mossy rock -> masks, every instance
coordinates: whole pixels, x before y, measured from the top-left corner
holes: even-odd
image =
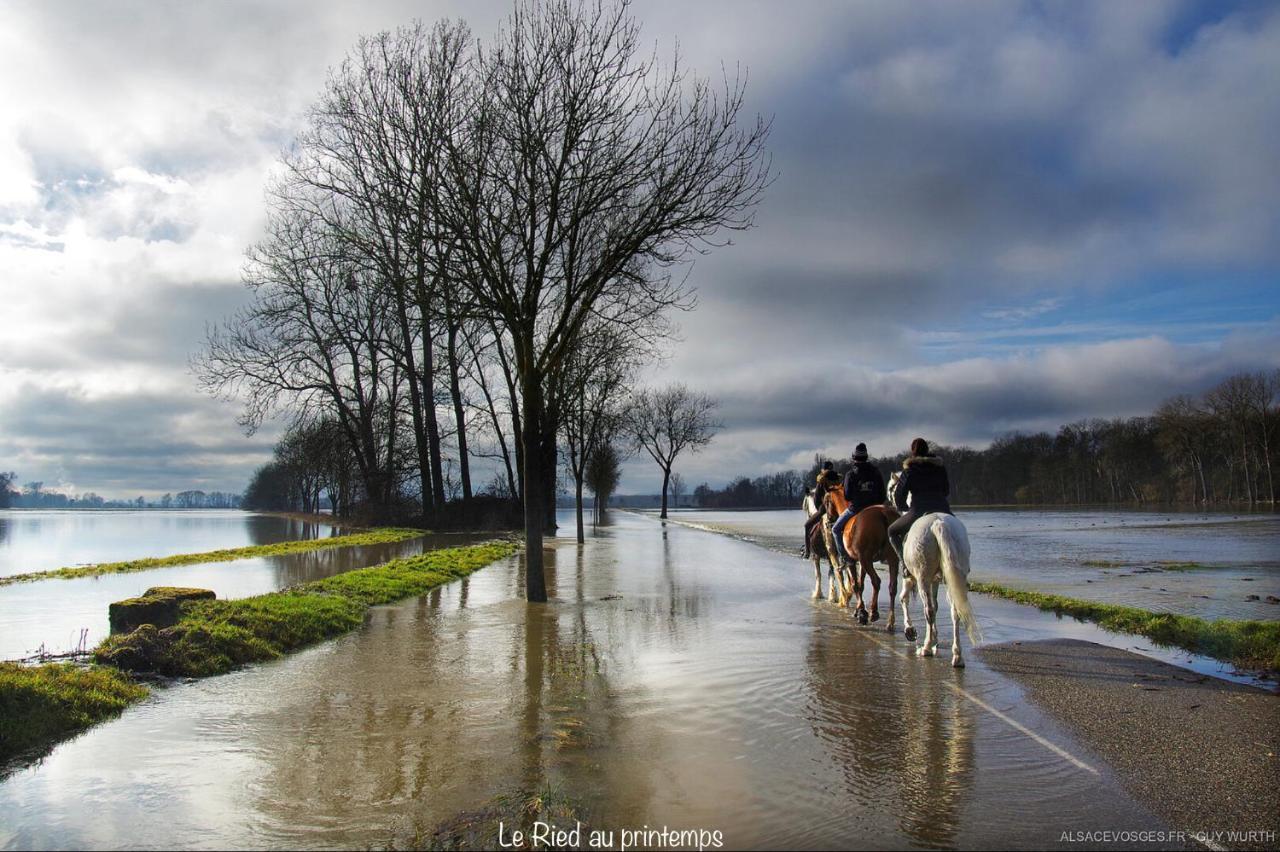
[[[177,623],[181,613],[182,604],[191,601],[216,599],[216,595],[212,590],[180,587],[152,587],[142,596],[112,603],[109,607],[109,621],[112,634],[131,633],[143,625],[152,625],[158,628],[170,627]]]

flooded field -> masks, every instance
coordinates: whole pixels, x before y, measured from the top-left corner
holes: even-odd
[[[136,511],[0,510],[0,577],[83,564],[120,561],[145,557],[158,557],[329,536],[336,532],[331,525],[310,523],[278,516],[255,514],[233,510],[142,510]]]
[[[573,803],[589,827],[719,829],[729,848],[955,847],[1057,847],[1065,830],[1156,828],[1162,823],[1128,795],[1096,758],[1027,702],[1016,685],[972,657],[966,670],[908,657],[904,638],[854,626],[847,613],[809,599],[811,570],[798,560],[737,539],[619,512],[581,548],[566,538],[548,543],[547,566],[551,604],[524,605],[521,559],[514,556],[422,597],[375,609],[361,630],[287,658],[207,680],[168,688],[0,782],[0,844],[9,847],[372,848],[426,841],[435,826],[482,807],[498,794],[551,791]],[[988,642],[1065,635],[1106,639],[1099,630],[984,597],[975,606]],[[495,823],[481,839],[492,848],[497,840]]]
[[[109,634],[108,604],[137,595],[154,586],[185,586],[211,589],[221,598],[239,598],[265,593],[436,548],[456,546],[476,540],[476,536],[451,534],[428,536],[395,543],[337,548],[224,562],[169,567],[134,573],[110,574],[66,580],[54,579],[0,587],[0,659],[18,659],[32,654],[41,648],[50,653],[63,653],[74,649],[80,640],[82,630],[87,630],[86,645],[90,649]]]
[[[1220,618],[1280,620],[1280,605],[1266,601],[1269,595],[1280,600],[1280,515],[1078,510],[968,510],[957,510],[967,527],[973,551],[971,580],[1000,583],[1017,588],[1216,619]],[[799,509],[770,511],[678,511],[671,516],[677,522],[729,534],[787,554],[799,554],[804,516]],[[1174,569],[1159,563],[1191,563],[1199,567]]]

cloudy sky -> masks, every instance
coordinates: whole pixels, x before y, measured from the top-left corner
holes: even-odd
[[[815,452],[845,455],[861,440],[876,454],[898,452],[914,436],[980,446],[1008,430],[1049,429],[1081,417],[1145,414],[1174,392],[1199,392],[1232,371],[1280,367],[1280,3],[1209,3],[767,3],[636,0],[645,35],[668,49],[677,40],[689,65],[711,75],[740,63],[749,70],[749,109],[775,119],[770,145],[777,173],[752,230],[693,266],[699,306],[679,319],[683,338],[652,379],[682,379],[719,397],[726,428],[710,449],[677,465],[691,484],[805,465]],[[200,396],[186,365],[205,328],[246,301],[239,279],[244,250],[262,227],[264,179],[332,67],[359,36],[420,18],[465,16],[478,36],[488,35],[508,4],[415,2],[128,3],[2,2],[0,11],[0,468],[68,490],[126,497],[194,487],[238,491],[271,448],[272,428],[248,438],[236,428],[237,406]],[[624,473],[624,492],[657,490],[652,470],[637,460]]]

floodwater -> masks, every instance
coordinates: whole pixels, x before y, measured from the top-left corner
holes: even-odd
[[[948,666],[949,624],[942,624],[942,657],[915,660],[903,635],[856,627],[846,612],[810,599],[811,567],[740,540],[636,515],[616,513],[582,548],[567,538],[547,542],[548,605],[523,604],[522,558],[512,557],[416,599],[373,609],[362,629],[286,658],[206,680],[156,690],[152,698],[56,749],[38,765],[15,771],[0,784],[0,844],[12,848],[372,848],[405,844],[505,793],[550,791],[572,802],[589,828],[719,830],[727,848],[966,847],[1057,847],[1065,830],[1156,829],[1163,824],[1124,791],[1100,761],[1030,705],[1013,682],[984,667],[972,653],[964,671]],[[1055,635],[1095,637],[1087,625],[1058,621],[1033,609],[983,598],[975,606],[988,641]],[[491,824],[479,842],[496,847],[498,824]]]
[[[109,603],[140,595],[153,586],[182,586],[211,589],[221,598],[240,598],[269,592],[437,548],[455,546],[476,540],[472,535],[438,534],[394,543],[321,549],[315,551],[220,562],[168,567],[139,572],[111,574],[71,579],[52,579],[0,587],[0,659],[18,659],[38,653],[67,653],[81,644],[82,630],[85,648],[92,648],[109,634],[108,613]]]
[[[969,509],[956,512],[966,525],[972,547],[972,581],[995,582],[1022,589],[1214,619],[1280,620],[1280,604],[1267,601],[1268,595],[1280,602],[1280,514],[1072,510],[1017,510]],[[799,554],[804,514],[798,509],[762,511],[680,511],[671,514],[674,521],[728,534],[786,554]],[[1206,566],[1189,570],[1171,570],[1159,564],[1171,562]]]
[[[329,536],[337,533],[334,526],[233,510],[91,510],[0,510],[0,577],[85,564],[120,561],[148,557],[158,557]]]

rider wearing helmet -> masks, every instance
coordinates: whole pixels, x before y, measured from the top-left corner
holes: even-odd
[[[835,472],[833,461],[824,461],[816,479],[816,484],[813,496],[815,504],[818,510],[805,522],[805,534],[802,558],[807,559],[811,557],[810,546],[810,538],[814,526],[821,521],[823,516],[822,501],[827,489],[841,485],[839,475]]]
[[[849,503],[848,507],[840,516],[833,527],[833,532],[837,549],[844,560],[851,558],[844,547],[843,532],[845,525],[861,511],[867,507],[883,503],[886,497],[884,476],[877,467],[868,461],[868,451],[865,443],[859,443],[853,454],[853,465],[846,474],[843,483],[844,496]]]
[[[911,455],[904,461],[903,472],[899,480],[894,497],[896,508],[904,514],[887,529],[890,540],[901,561],[903,557],[903,544],[910,527],[918,517],[934,512],[953,514],[949,502],[949,479],[945,468],[940,458],[930,452],[927,442],[920,437],[911,442]],[[909,495],[912,501],[909,509],[907,503]]]

